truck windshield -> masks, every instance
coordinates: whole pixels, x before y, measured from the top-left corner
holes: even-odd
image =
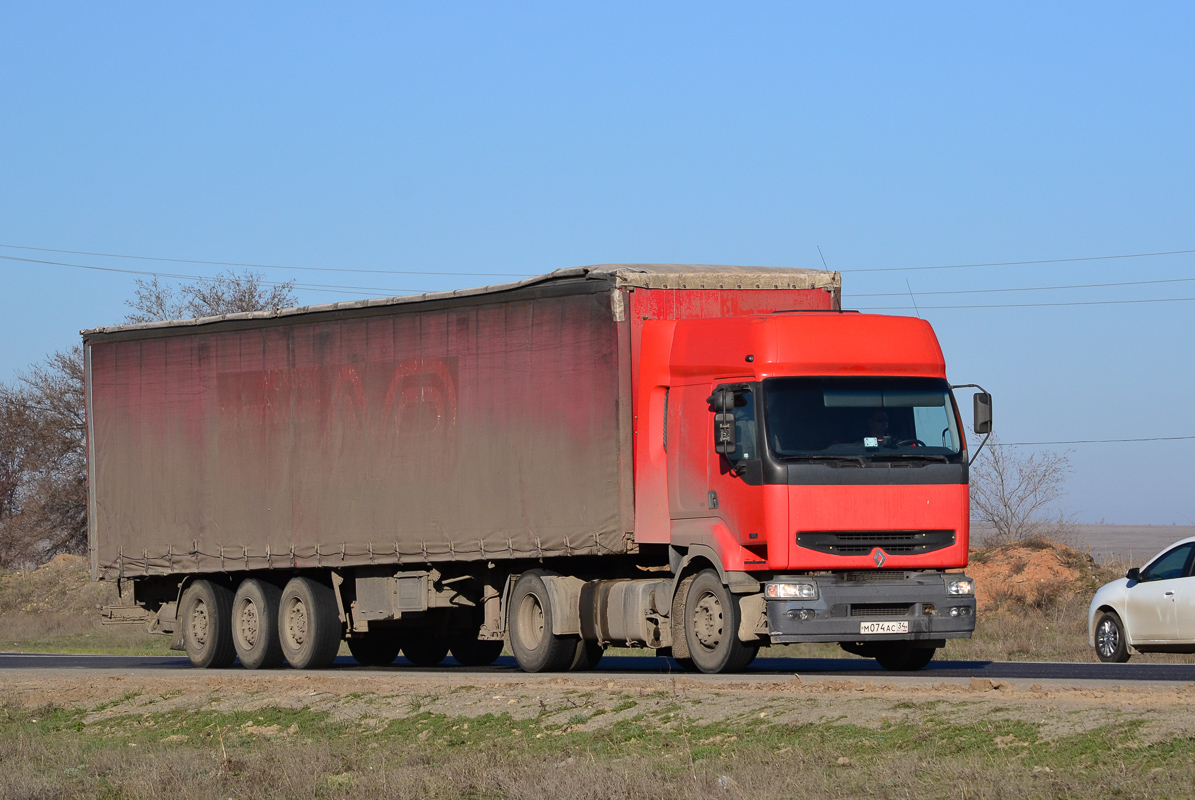
[[[812,378],[776,378],[763,381],[768,444],[774,455],[782,458],[859,457],[881,460],[927,456],[948,460],[960,453],[960,439],[956,414],[948,385],[945,380],[918,378]]]

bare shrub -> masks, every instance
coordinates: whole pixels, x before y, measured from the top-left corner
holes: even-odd
[[[247,270],[239,274],[229,270],[212,277],[175,286],[163,282],[155,275],[151,280],[137,279],[134,299],[125,302],[134,310],[125,318],[128,323],[143,323],[175,319],[207,317],[234,313],[281,309],[299,305],[294,290],[295,282],[270,283],[261,274]]]
[[[990,525],[993,531],[984,543],[989,544],[1038,540],[1065,541],[1072,538],[1071,521],[1062,513],[1051,508],[1052,504],[1063,495],[1065,480],[1072,470],[1067,454],[1047,451],[1024,455],[1014,448],[1001,446],[994,434],[989,444],[971,469],[971,485],[970,494],[973,518]]]

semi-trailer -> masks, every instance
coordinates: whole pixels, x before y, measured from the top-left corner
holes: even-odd
[[[401,654],[415,665],[493,663],[507,642],[519,666],[528,672],[592,668],[607,646],[650,648],[702,673],[742,670],[769,643],[834,642],[889,669],[921,669],[950,638],[970,637],[975,625],[974,585],[965,575],[970,530],[966,433],[934,331],[921,319],[843,311],[838,272],[738,266],[623,264],[564,269],[530,280],[460,291],[84,330],[91,577],[119,582],[125,619],[133,608],[198,667],[327,667],[343,642],[362,665],[388,665]],[[990,430],[990,395],[975,394],[974,430]]]

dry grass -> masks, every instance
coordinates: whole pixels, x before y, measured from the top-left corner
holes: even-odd
[[[1185,797],[1195,760],[1195,742],[1183,736],[1142,737],[1142,724],[1130,721],[1058,736],[1047,736],[1044,727],[990,713],[976,720],[950,706],[897,704],[893,722],[870,728],[842,721],[819,724],[762,722],[756,708],[746,708],[740,719],[684,723],[685,696],[675,702],[597,730],[578,730],[583,714],[566,723],[491,714],[469,718],[419,712],[387,722],[335,719],[323,712],[269,708],[247,713],[128,714],[96,720],[94,714],[53,708],[0,710],[0,796],[8,798],[98,798],[216,800],[233,797],[326,798],[619,798],[662,797],[791,798],[796,786],[804,798],[920,798]]]

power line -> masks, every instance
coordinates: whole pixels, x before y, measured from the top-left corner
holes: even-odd
[[[1005,304],[926,306],[927,310],[975,309],[1023,308],[1112,305],[1178,302],[1193,301],[1195,297],[1179,297],[1177,298],[1167,298],[1120,300],[1090,301]],[[911,310],[912,306],[898,306],[894,307],[859,307],[858,311],[878,311]]]
[[[1029,442],[988,443],[988,447],[1026,446],[1035,445],[1060,445],[1102,443],[1122,443],[1168,441],[1178,441],[1195,440],[1195,436],[1177,436],[1173,437],[1156,437],[1086,440],[1051,441]]]
[[[1085,262],[1193,254],[1195,250],[1183,250],[1128,254],[1017,261],[999,262],[900,267],[845,269],[839,271],[845,273],[863,273],[909,271],[959,269],[1004,266],[1017,266]]]
[[[138,270],[123,268],[105,267],[23,258],[15,256],[0,255],[1,260],[66,267],[106,272],[149,276],[183,280],[209,280],[209,277],[174,273]],[[401,289],[388,289],[377,287],[360,287],[337,285],[328,285],[269,281],[263,280],[262,284],[272,286],[292,285],[296,288],[311,289],[356,295],[363,291],[387,293],[393,295],[404,293],[421,293],[425,290]]]
[[[529,273],[459,272],[380,270],[370,269],[294,266],[170,258],[71,250],[0,244],[0,248],[24,250],[43,252],[161,262],[263,269],[279,269],[303,271],[334,272],[372,274],[467,276],[529,277]]]
[[[1106,283],[1078,284],[1055,286],[960,290],[926,291],[918,292],[923,295],[954,295],[1045,291],[1120,287],[1195,282],[1195,278],[1176,278],[1155,280]],[[887,292],[885,293],[851,293],[851,298],[868,297],[902,297],[907,294],[903,292]]]

